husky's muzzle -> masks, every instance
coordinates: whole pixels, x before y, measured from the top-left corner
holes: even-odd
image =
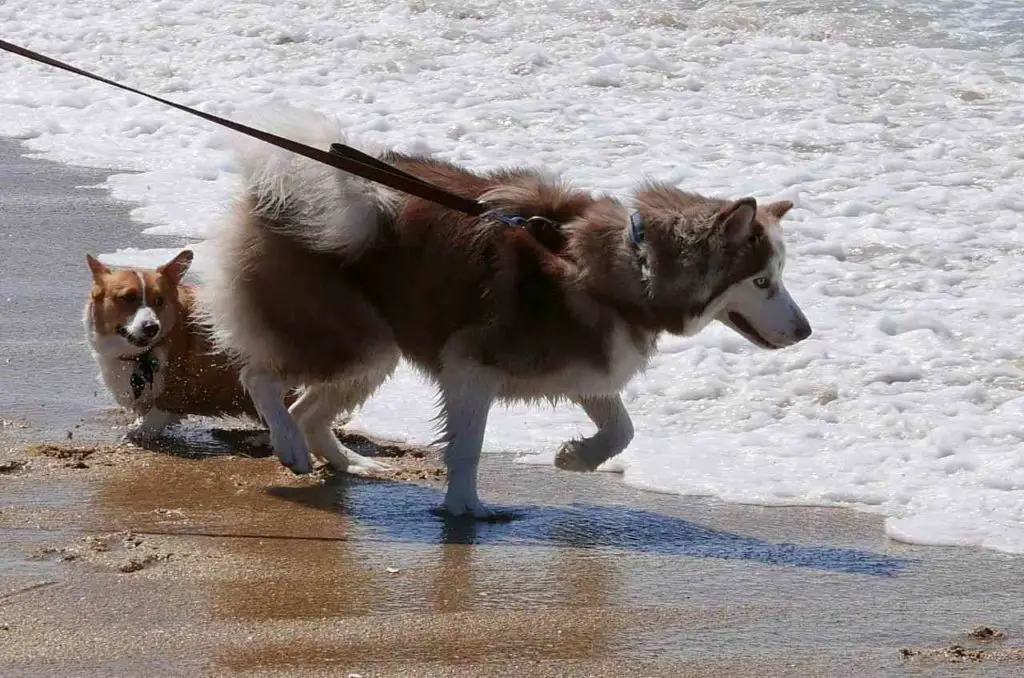
[[[782,284],[778,283],[772,289],[760,294],[754,288],[744,289],[733,295],[729,302],[716,318],[758,346],[768,349],[778,349],[793,345],[811,336],[812,330],[807,318]]]

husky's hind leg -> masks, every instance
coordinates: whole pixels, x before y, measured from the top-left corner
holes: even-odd
[[[309,473],[312,469],[309,449],[304,436],[284,404],[285,386],[282,382],[269,373],[250,366],[242,369],[241,380],[258,412],[269,428],[272,448],[282,464],[297,474]]]
[[[331,428],[340,414],[349,412],[358,407],[391,375],[398,363],[399,353],[394,349],[368,367],[361,370],[356,376],[324,384],[309,385],[305,393],[290,407],[290,414],[302,431],[313,453],[326,461],[338,472],[360,475],[391,469],[388,465],[373,459],[360,455],[341,443]]]

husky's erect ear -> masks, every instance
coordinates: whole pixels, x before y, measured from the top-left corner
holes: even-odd
[[[794,206],[792,202],[788,200],[782,200],[768,204],[764,209],[770,214],[777,219],[780,219]]]
[[[177,285],[187,272],[193,261],[193,251],[186,249],[177,255],[169,262],[158,267],[157,272],[171,280],[173,284]]]
[[[94,281],[99,282],[101,278],[111,273],[109,268],[89,254],[86,254],[86,260],[92,274]]]
[[[734,242],[741,242],[747,240],[751,235],[756,216],[757,206],[756,200],[750,196],[734,202],[720,210],[716,217],[716,222],[727,240]]]

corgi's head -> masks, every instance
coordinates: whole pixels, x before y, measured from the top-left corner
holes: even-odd
[[[168,262],[153,270],[129,268],[112,270],[90,255],[85,255],[93,280],[90,299],[86,311],[86,321],[94,347],[102,353],[108,354],[131,355],[144,352],[162,339],[174,325],[179,314],[178,285],[194,259],[191,250],[184,250]]]

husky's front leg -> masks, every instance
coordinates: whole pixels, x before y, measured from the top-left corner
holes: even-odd
[[[241,380],[255,407],[269,429],[273,449],[282,464],[297,474],[309,473],[312,469],[309,447],[303,434],[289,412],[284,403],[285,387],[283,383],[268,373],[247,367],[241,373]]]
[[[445,424],[444,440],[445,444],[444,457],[447,469],[448,485],[441,512],[449,516],[460,516],[469,514],[478,519],[490,518],[492,514],[479,499],[477,481],[479,463],[488,414],[497,391],[494,383],[474,370],[462,369],[456,374],[447,373],[443,375],[441,382]]]
[[[593,471],[605,461],[622,452],[633,439],[634,432],[632,423],[619,395],[583,397],[575,399],[598,428],[597,433],[590,437],[568,441],[561,446],[556,455],[554,464],[558,468],[565,470],[586,472]]]

